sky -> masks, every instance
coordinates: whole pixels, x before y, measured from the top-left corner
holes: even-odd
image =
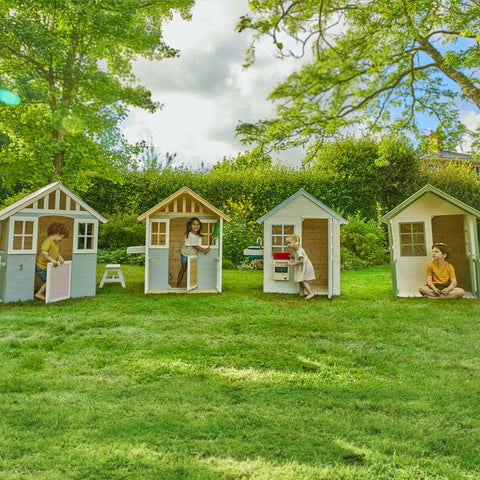
[[[144,141],[154,146],[161,159],[165,158],[166,153],[176,154],[175,165],[184,165],[192,168],[209,167],[226,157],[231,158],[250,147],[241,145],[235,137],[235,127],[241,122],[254,122],[274,115],[274,105],[266,99],[271,90],[290,73],[300,67],[299,60],[276,58],[271,40],[265,38],[257,47],[256,63],[247,69],[242,68],[245,53],[251,33],[247,32],[239,33],[235,31],[235,26],[241,16],[250,12],[247,5],[248,0],[197,0],[192,10],[192,19],[184,22],[179,16],[164,26],[163,32],[167,44],[180,50],[180,57],[154,62],[141,60],[136,63],[134,72],[140,82],[151,91],[153,100],[161,102],[164,107],[153,114],[134,108],[120,129],[130,142]],[[480,115],[464,104],[462,119],[470,129],[480,128]],[[303,155],[301,148],[279,154],[279,160],[299,168]],[[467,152],[470,143],[467,139],[462,147]],[[434,130],[436,126],[425,125],[425,129]]]
[[[143,141],[153,145],[160,158],[164,158],[166,153],[177,154],[175,164],[198,168],[202,165],[209,167],[220,161],[225,157],[230,158],[247,149],[235,137],[235,127],[241,122],[252,122],[274,115],[274,105],[265,99],[272,89],[299,65],[296,60],[281,60],[275,56],[272,43],[266,39],[257,48],[257,59],[255,65],[246,69],[242,68],[250,34],[246,32],[239,33],[234,30],[239,17],[248,13],[248,0],[198,0],[192,10],[192,21],[183,21],[179,16],[164,27],[164,38],[169,45],[180,50],[180,57],[154,62],[141,60],[136,63],[134,72],[140,82],[152,92],[152,99],[163,104],[163,109],[152,114],[135,108],[120,129],[130,142]],[[301,149],[296,149],[280,155],[280,159],[293,166],[300,166],[302,157]]]

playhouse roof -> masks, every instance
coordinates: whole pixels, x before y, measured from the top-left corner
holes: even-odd
[[[143,221],[147,218],[155,214],[164,214],[184,216],[197,216],[209,213],[221,218],[227,222],[231,220],[228,216],[223,213],[197,194],[187,187],[182,187],[182,188],[138,217],[138,220]],[[197,212],[196,204],[200,207]]]
[[[47,197],[53,192],[58,191],[62,192],[73,201],[79,208],[79,210],[65,210],[65,213],[81,213],[82,211],[87,212],[103,223],[107,223],[107,219],[102,216],[60,182],[55,182],[41,188],[18,201],[8,206],[0,211],[0,221],[4,220],[17,213],[25,209],[32,208],[36,202]],[[51,211],[53,210],[48,208],[44,211]]]
[[[299,197],[303,196],[312,202],[331,216],[336,219],[341,223],[346,224],[349,222],[313,196],[307,192],[302,188],[278,205],[258,219],[257,218],[257,223],[261,223],[271,216]]]
[[[472,215],[480,219],[480,211],[464,203],[430,184],[426,184],[425,186],[397,206],[378,220],[381,222],[387,222],[396,216],[422,196],[428,193],[432,193],[463,210]]]

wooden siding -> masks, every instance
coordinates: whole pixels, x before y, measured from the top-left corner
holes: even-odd
[[[468,273],[466,255],[466,250],[464,226],[464,215],[443,215],[432,218],[432,227],[433,243],[441,242],[447,244],[451,251],[451,255],[446,260],[454,266],[457,280],[458,286],[467,290],[469,289]]]
[[[6,251],[6,232],[7,228],[8,220],[3,220],[0,224],[0,251]]]
[[[178,275],[181,267],[181,249],[184,243],[186,230],[186,224],[189,218],[172,218],[170,221],[170,238],[168,260],[168,283],[172,288],[176,288]],[[185,274],[182,281],[182,288],[186,288],[186,274]]]
[[[324,286],[328,287],[328,219],[305,219],[302,224],[302,246],[313,265],[316,277],[314,281],[308,282],[312,285]]]

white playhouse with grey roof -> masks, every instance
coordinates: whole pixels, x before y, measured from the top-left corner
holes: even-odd
[[[465,290],[466,298],[478,297],[480,293],[480,266],[477,221],[480,217],[479,211],[437,188],[428,184],[418,191],[381,218],[380,221],[387,224],[389,237],[393,290],[394,297],[406,297],[421,296],[417,289],[426,283],[426,264],[432,260],[431,248],[434,243],[445,243],[451,248],[451,254],[448,259],[455,269],[458,286]]]
[[[345,219],[304,190],[300,190],[257,220],[257,223],[264,223],[264,243],[263,247],[264,265],[264,292],[289,293],[299,293],[299,283],[292,281],[286,258],[287,254],[286,238],[293,233],[300,235],[302,245],[311,261],[317,278],[309,283],[314,293],[329,296],[340,295],[340,225],[348,223]]]
[[[62,298],[90,296],[96,296],[97,245],[99,224],[108,221],[58,181],[46,186],[5,208],[0,211],[0,302],[7,302],[33,300],[35,291],[42,285],[35,272],[36,259],[42,242],[46,239],[48,226],[53,223],[63,223],[69,232],[69,236],[60,242],[60,252],[68,267],[57,285],[62,292]],[[57,267],[55,275],[61,270]],[[52,290],[52,299],[55,296]]]

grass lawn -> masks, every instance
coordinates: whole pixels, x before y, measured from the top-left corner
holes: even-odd
[[[393,298],[388,266],[342,273],[342,296],[331,299],[316,297],[311,303],[296,296],[262,293],[262,272],[224,271],[224,294],[143,295],[143,268],[125,266],[127,288],[107,283],[95,298],[75,299],[45,306],[37,301],[0,305],[0,479],[179,479],[278,480],[480,479],[480,300],[437,301]],[[98,282],[104,268],[99,265]]]

